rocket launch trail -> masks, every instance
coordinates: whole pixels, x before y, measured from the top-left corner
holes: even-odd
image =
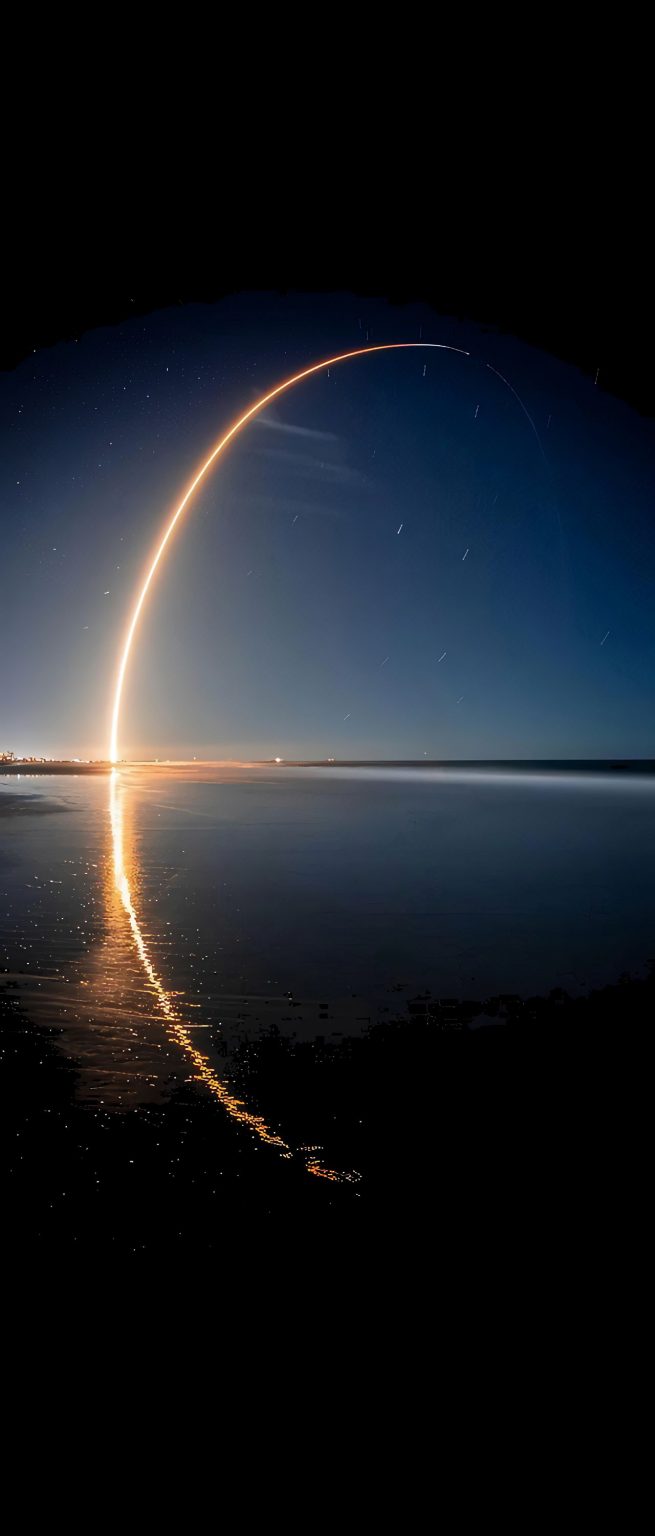
[[[167,522],[141,586],[122,646],[113,699],[109,754],[110,762],[117,763],[119,756],[119,732],[122,695],[134,638],[142,611],[155,576],[172,536],[197,490],[220,455],[241,430],[273,400],[304,380],[337,364],[362,356],[394,350],[426,349],[446,351],[469,357],[469,351],[445,344],[419,341],[372,345],[339,354],[314,364],[291,376],[263,395],[228,428],[192,478],[179,504]]]
[[[114,765],[119,759],[119,730],[122,695],[134,638],[142,611],[158,568],[177,526],[199,487],[218,458],[240,431],[272,401],[309,377],[324,371],[329,375],[331,366],[360,357],[388,351],[424,349],[445,351],[470,358],[471,352],[448,344],[419,341],[370,345],[344,352],[318,362],[294,374],[263,395],[234,421],[215,445],[189,483],[179,504],[167,521],[139,591],[122,646],[114,690],[110,737],[109,758]],[[514,396],[531,427],[545,462],[546,458],[536,425],[520,396],[508,379],[487,361],[486,366]]]

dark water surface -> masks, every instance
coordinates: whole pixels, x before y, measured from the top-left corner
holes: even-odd
[[[353,1173],[308,1123],[301,1148],[290,1133],[278,1055],[267,1086],[259,1053],[248,1090],[248,1054],[274,1029],[287,1042],[342,1042],[404,1013],[418,994],[478,1000],[469,1016],[479,1023],[490,995],[544,993],[558,986],[573,996],[614,982],[623,971],[642,976],[655,949],[655,779],[647,776],[380,769],[222,768],[200,765],[194,769],[124,770],[110,778],[0,780],[0,958],[4,984],[35,1023],[58,1027],[59,1048],[76,1064],[77,1102],[111,1111],[162,1105],[179,1089],[216,1102],[216,1113],[276,1158],[300,1157],[308,1171],[329,1178]]]

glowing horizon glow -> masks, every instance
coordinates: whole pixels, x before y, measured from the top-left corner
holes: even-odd
[[[441,343],[417,341],[370,345],[345,352],[311,365],[285,380],[262,396],[231,425],[214,447],[189,484],[179,504],[166,525],[141,587],[122,648],[115,689],[111,722],[109,761],[114,765],[118,760],[118,734],[123,687],[134,636],[145,601],[163,555],[179,521],[197,489],[218,457],[240,430],[274,399],[308,377],[346,360],[389,350],[424,349],[444,350],[470,358],[468,350]]]

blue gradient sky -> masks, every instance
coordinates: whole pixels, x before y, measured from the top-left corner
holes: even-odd
[[[302,384],[242,434],[201,492],[176,538],[144,616],[125,693],[122,748],[130,756],[540,757],[655,756],[655,461],[654,427],[573,369],[510,339],[430,313],[347,296],[285,297],[248,294],[215,306],[169,310],[42,351],[1,379],[0,568],[1,589],[0,748],[50,755],[105,755],[117,653],[140,574],[160,528],[197,463],[236,413],[287,374],[331,352],[373,342],[424,338],[470,348],[476,359],[420,351],[358,359]],[[536,423],[546,460],[517,401],[486,366],[487,360],[510,379]]]

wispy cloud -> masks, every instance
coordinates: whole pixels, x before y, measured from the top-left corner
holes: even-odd
[[[306,453],[289,448],[255,448],[256,455],[290,467],[300,479],[318,481],[333,486],[362,486],[368,484],[367,478],[359,471],[346,465],[320,458],[317,454]]]
[[[256,425],[281,433],[292,436],[325,441],[337,441],[337,435],[331,432],[299,426],[284,422],[267,415],[256,417]]]
[[[340,520],[345,516],[343,509],[336,505],[315,504],[305,500],[293,499],[272,493],[250,493],[241,499],[241,506],[247,506],[254,511],[261,511],[280,514],[294,522],[299,518],[325,517]]]

